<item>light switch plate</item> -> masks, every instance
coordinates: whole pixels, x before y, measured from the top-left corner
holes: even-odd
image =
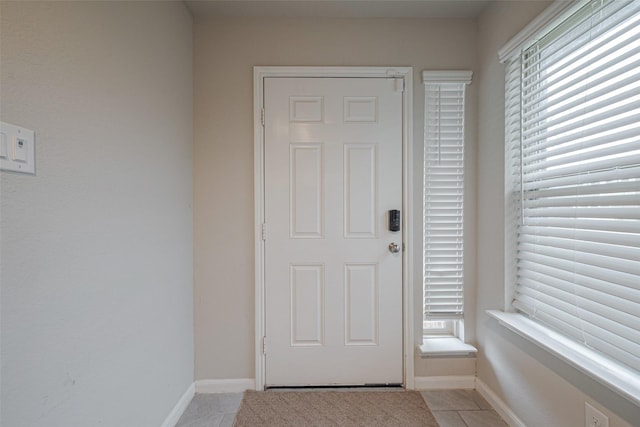
[[[8,146],[7,135],[3,133],[0,133],[0,159],[7,159],[8,157]]]
[[[32,174],[35,174],[35,138],[34,131],[4,122],[0,122],[0,169],[4,171],[9,171]]]

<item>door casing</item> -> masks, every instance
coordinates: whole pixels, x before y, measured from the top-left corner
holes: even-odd
[[[408,389],[414,389],[413,314],[413,241],[412,237],[413,225],[413,211],[412,188],[413,170],[412,153],[413,73],[411,67],[269,67],[255,66],[254,71],[254,210],[255,267],[255,390],[263,390],[265,382],[265,359],[263,338],[265,334],[265,243],[263,236],[265,188],[264,175],[264,134],[263,119],[264,97],[264,78],[270,77],[353,77],[402,78],[404,83],[403,110],[402,164],[403,198],[402,237],[404,242],[402,283],[403,295],[403,358],[404,386]],[[268,341],[266,347],[268,352]]]

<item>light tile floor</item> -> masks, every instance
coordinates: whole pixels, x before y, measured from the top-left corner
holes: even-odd
[[[239,408],[242,399],[243,393],[222,393],[220,394],[196,394],[183,414],[176,425],[176,427],[232,427],[235,415]]]
[[[485,400],[475,390],[436,390],[422,392],[423,397],[441,427],[507,427],[507,425]],[[176,425],[176,427],[231,427],[242,398],[242,393],[226,393],[222,394],[197,394],[193,399]]]
[[[484,398],[474,390],[435,390],[433,391],[423,391],[422,395],[431,411],[441,427],[508,427],[507,425]]]

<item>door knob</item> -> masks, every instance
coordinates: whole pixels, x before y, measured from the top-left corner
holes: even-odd
[[[393,242],[391,243],[390,243],[388,247],[390,252],[392,253],[396,253],[400,252],[400,247],[397,243]]]

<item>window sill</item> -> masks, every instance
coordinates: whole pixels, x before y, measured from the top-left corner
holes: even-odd
[[[516,313],[511,313],[495,310],[486,310],[487,314],[495,319],[503,326],[552,354],[610,389],[636,405],[640,405],[640,375],[636,372],[613,362],[600,354],[534,321],[523,315]]]
[[[463,342],[459,339],[455,337],[425,337],[423,340],[423,344],[419,346],[419,354],[421,358],[434,357],[474,357],[477,350],[476,348]]]

